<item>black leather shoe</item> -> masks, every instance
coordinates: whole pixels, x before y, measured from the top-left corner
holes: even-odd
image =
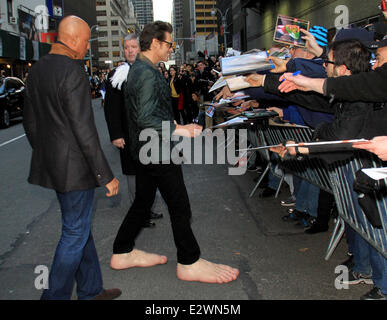
[[[103,292],[95,297],[94,298],[93,300],[111,300],[115,299],[121,295],[122,293],[120,289],[115,288],[113,289],[104,289]]]
[[[328,231],[329,227],[328,225],[321,225],[317,223],[315,223],[309,228],[304,231],[304,233],[309,234],[314,234],[322,232],[324,232]]]
[[[157,225],[155,223],[150,220],[148,220],[144,223],[143,227],[146,228],[153,228]]]
[[[150,218],[153,219],[158,219],[163,218],[163,214],[160,213],[159,215],[159,213],[151,212]]]

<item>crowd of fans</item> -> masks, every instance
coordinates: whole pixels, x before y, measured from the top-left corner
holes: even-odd
[[[201,60],[194,64],[187,64],[185,63],[179,66],[171,65],[167,71],[164,62],[159,62],[158,69],[164,77],[171,89],[171,93],[172,103],[175,119],[178,124],[184,124],[191,123],[194,121],[198,121],[199,114],[203,115],[204,109],[201,107],[203,102],[211,102],[214,98],[214,93],[209,93],[209,91],[212,86],[218,79],[221,75],[220,72],[221,70],[219,60],[214,55],[209,58]]]
[[[387,58],[387,23],[382,15],[379,22],[366,28],[341,29],[328,44],[326,30],[320,26],[309,31],[303,30],[304,38],[307,43],[305,48],[295,47],[291,48],[276,44],[271,47],[268,53],[276,68],[271,70],[248,75],[246,81],[252,86],[240,92],[231,92],[227,86],[217,95],[216,99],[236,96],[241,94],[250,96],[250,100],[242,103],[241,108],[250,109],[254,107],[265,108],[277,112],[281,121],[310,127],[314,131],[313,141],[329,141],[360,138],[371,139],[378,136],[386,136],[387,111],[385,105],[387,98],[386,76]],[[287,208],[287,214],[282,217],[284,223],[294,222],[295,226],[305,228],[305,234],[313,234],[328,231],[330,218],[338,216],[334,196],[301,178],[282,172],[290,186],[291,194],[289,198],[281,201],[281,205]],[[348,225],[345,230],[349,257],[343,264],[349,268],[348,284],[366,283],[374,285],[373,289],[360,298],[365,299],[387,299],[387,259]],[[350,145],[348,150],[327,148],[288,148],[284,147],[272,148],[271,167],[277,169],[270,172],[266,186],[260,194],[261,197],[272,197],[276,192],[279,182],[278,175],[278,154],[282,158],[290,156],[316,157],[322,159],[327,168],[338,165],[339,161],[347,161],[353,158],[353,149]],[[351,190],[354,214],[361,221],[361,211],[368,212],[372,210],[369,200],[365,206],[362,198],[363,194],[355,188],[354,175],[347,167],[342,167]],[[267,165],[258,152],[256,156],[250,158],[248,169],[254,171]],[[255,131],[251,130],[248,135],[252,148],[263,144],[258,138]],[[271,55],[279,51],[288,53],[290,57],[283,59]],[[387,199],[385,191],[378,191],[378,198]],[[384,211],[384,224],[387,225],[387,213]],[[379,96],[373,95],[371,91],[378,91]],[[366,167],[365,157],[363,153],[362,162]],[[375,150],[370,147],[367,149],[379,155]],[[299,70],[301,75],[292,75]],[[385,141],[382,137],[374,139]],[[350,82],[352,77],[358,80]],[[335,82],[340,86],[330,85]],[[368,79],[371,75],[375,80]],[[380,241],[385,243],[385,238]]]

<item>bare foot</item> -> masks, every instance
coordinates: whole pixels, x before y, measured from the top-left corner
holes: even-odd
[[[149,267],[154,266],[159,264],[163,264],[167,263],[167,257],[142,251],[141,250],[133,249],[131,252],[122,254],[113,254],[110,263],[111,268],[118,270],[130,268],[135,267]]]
[[[239,274],[239,270],[226,265],[218,264],[213,263],[203,259],[200,259],[194,263],[190,265],[177,264],[177,276],[180,280],[191,281],[196,281],[210,283],[225,283],[230,282],[237,279]]]

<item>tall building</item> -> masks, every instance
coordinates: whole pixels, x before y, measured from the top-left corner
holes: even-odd
[[[92,39],[98,39],[98,63],[100,68],[111,68],[117,65],[121,61],[125,60],[123,49],[123,40],[126,35],[137,31],[137,22],[135,17],[133,4],[127,0],[96,0],[97,15],[98,33],[92,30]]]
[[[153,1],[151,0],[132,0],[134,7],[135,15],[136,13],[138,23],[141,29],[147,24],[151,23],[154,21],[153,10]]]
[[[216,13],[217,0],[194,0],[195,24],[195,51],[205,53],[205,51],[208,55],[217,54],[218,52],[218,25]]]
[[[202,59],[205,52],[209,55],[217,55],[219,51],[218,40],[218,29],[219,25],[218,21],[221,21],[216,12],[217,4],[217,0],[174,0],[174,14],[173,18],[175,33],[175,37],[178,47],[176,51],[176,61],[180,55],[182,62],[187,62],[191,63],[200,59]]]
[[[173,38],[175,41],[177,45],[177,50],[175,51],[174,58],[177,64],[179,65],[184,60],[183,31],[183,10],[184,0],[173,0],[173,12],[172,16],[173,34]]]

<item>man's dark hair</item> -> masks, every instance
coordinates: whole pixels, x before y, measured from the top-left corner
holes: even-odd
[[[165,34],[166,32],[170,33],[174,32],[171,24],[166,22],[160,21],[156,21],[154,22],[146,25],[140,35],[140,45],[141,51],[145,51],[149,50],[153,39],[155,38],[160,41],[166,40],[165,39]]]
[[[369,71],[370,67],[370,53],[364,45],[358,40],[353,39],[344,40],[336,41],[330,44],[329,49],[333,51],[333,55],[334,59],[336,65],[344,65],[354,74]]]

